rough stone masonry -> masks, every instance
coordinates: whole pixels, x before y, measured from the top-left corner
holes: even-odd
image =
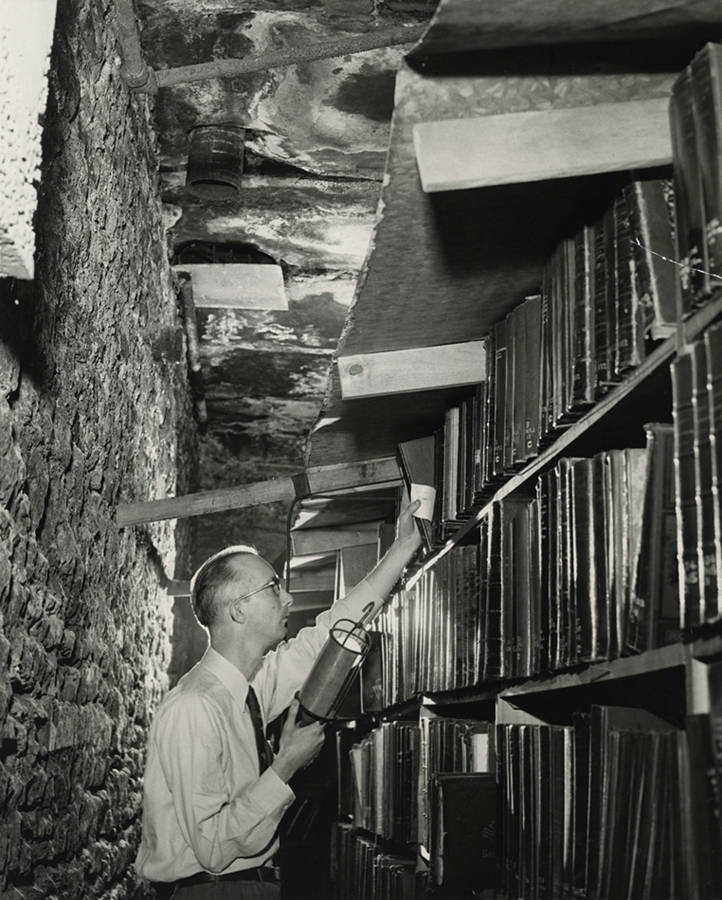
[[[132,97],[121,82],[111,0],[64,0],[59,4],[53,47],[36,222],[35,282],[0,281],[0,898],[120,898],[145,895],[130,869],[138,838],[143,756],[148,720],[165,687],[172,638],[172,603],[163,587],[165,577],[178,576],[176,561],[184,556],[185,537],[170,523],[120,531],[113,522],[118,502],[188,491],[196,452],[186,381],[183,340],[167,261],[156,188],[157,159],[147,98]]]

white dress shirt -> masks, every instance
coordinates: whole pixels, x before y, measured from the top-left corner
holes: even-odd
[[[144,780],[142,839],[134,867],[140,876],[152,881],[171,882],[204,870],[215,873],[240,871],[267,863],[278,848],[277,829],[281,818],[294,799],[294,793],[270,767],[259,776],[258,754],[251,717],[246,705],[248,683],[243,673],[210,646],[202,658],[163,699],[151,727]],[[317,618],[315,626],[302,629],[294,639],[284,642],[266,655],[252,682],[266,723],[286,709],[309,673],[333,623],[342,618],[358,620],[369,601],[378,604],[381,599],[365,580]]]

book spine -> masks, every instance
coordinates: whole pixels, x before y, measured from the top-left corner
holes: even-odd
[[[706,359],[704,342],[700,340],[691,346],[692,380],[692,406],[694,439],[693,450],[694,458],[697,546],[701,616],[705,622],[717,619],[718,601],[718,592],[716,572],[714,514],[714,497],[712,489],[712,459],[710,435],[710,423]]]
[[[691,71],[689,67],[679,74],[673,86],[670,102],[670,121],[672,145],[678,259],[682,265],[679,271],[684,312],[689,312],[694,308],[700,294],[704,295],[704,285],[701,274],[705,267],[707,253],[703,238],[705,218],[694,114]]]
[[[674,460],[676,495],[677,529],[677,552],[679,572],[681,619],[683,628],[699,624],[701,620],[700,611],[700,584],[697,545],[697,525],[696,486],[694,456],[694,418],[692,402],[692,357],[688,354],[677,358],[671,365],[673,394],[674,441]]]
[[[607,393],[610,375],[610,345],[609,308],[613,301],[611,289],[612,275],[608,270],[608,263],[606,249],[607,245],[606,234],[608,230],[608,215],[604,215],[594,226],[594,339],[596,376],[595,381],[595,399]]]
[[[593,250],[594,229],[590,226],[584,226],[574,237],[574,281],[573,285],[574,321],[574,344],[572,376],[572,404],[574,408],[585,408],[594,402],[595,385],[594,344]]]
[[[526,345],[526,358],[527,362],[525,392],[524,460],[528,461],[538,455],[540,440],[541,404],[540,396],[542,363],[541,358],[541,297],[537,295],[527,300]]]
[[[722,58],[719,45],[710,43],[700,50],[690,66],[696,143],[698,153],[704,215],[704,228],[702,236],[704,267],[707,274],[701,278],[703,294],[709,294],[716,285],[714,275],[722,275],[722,134],[720,119],[722,115]]]
[[[516,363],[516,358],[519,348],[518,317],[518,308],[515,308],[506,318],[506,345],[504,391],[504,408],[502,473],[507,474],[513,470],[514,462],[514,427],[517,396],[515,383]]]
[[[633,262],[630,226],[624,194],[615,199],[613,210],[615,233],[615,274],[618,316],[617,352],[614,374],[619,380],[630,370],[638,366],[644,357],[643,328],[640,328],[640,312],[637,306],[633,280]]]
[[[710,472],[714,526],[715,566],[718,595],[718,603],[717,616],[722,615],[722,541],[722,354],[722,326],[716,325],[708,329],[704,337],[706,357],[710,447]]]
[[[673,332],[676,320],[675,296],[677,275],[676,268],[666,260],[675,259],[674,220],[674,190],[670,180],[653,179],[645,181],[636,181],[625,187],[625,198],[629,222],[633,267],[633,283],[639,321],[639,330],[643,335],[648,330],[654,340],[667,337]]]
[[[494,441],[493,462],[493,475],[495,479],[502,477],[504,470],[504,437],[506,397],[506,354],[507,350],[506,341],[506,321],[494,325],[495,368],[494,373],[494,422],[493,437]]]

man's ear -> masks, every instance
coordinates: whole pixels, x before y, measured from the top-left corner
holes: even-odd
[[[238,624],[244,624],[246,619],[246,599],[235,599],[229,603],[229,614],[231,619]]]

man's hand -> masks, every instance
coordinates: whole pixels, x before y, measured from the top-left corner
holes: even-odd
[[[296,722],[299,709],[299,701],[295,698],[290,705],[287,717],[279,739],[279,751],[273,762],[272,767],[283,781],[288,782],[294,773],[313,760],[323,746],[324,738],[323,724],[315,722],[306,726],[302,726]]]
[[[412,552],[420,546],[421,542],[421,536],[420,531],[414,519],[414,513],[418,510],[421,505],[421,500],[417,499],[406,506],[401,512],[398,519],[397,532],[397,539],[402,542],[410,548]]]

